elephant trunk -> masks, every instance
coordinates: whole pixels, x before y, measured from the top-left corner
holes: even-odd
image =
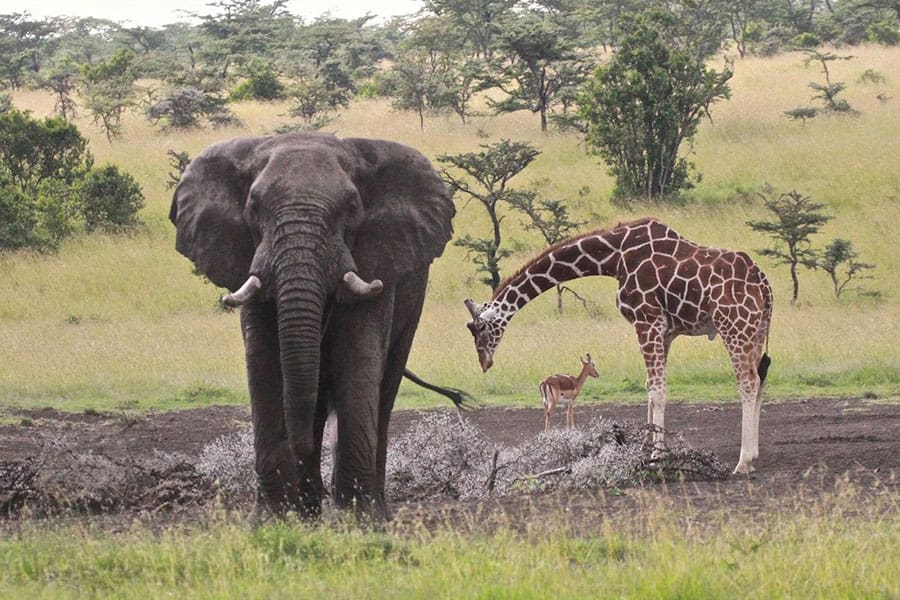
[[[322,483],[318,480],[318,466],[312,463],[319,456],[315,446],[314,423],[317,404],[323,317],[328,291],[328,278],[327,257],[323,255],[324,225],[309,222],[309,217],[288,219],[273,240],[273,263],[275,267],[275,297],[278,315],[278,325],[283,381],[284,414],[288,440],[298,465],[301,483],[301,497],[306,496],[306,504],[317,504],[316,491]]]

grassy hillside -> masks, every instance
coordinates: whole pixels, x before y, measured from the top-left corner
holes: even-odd
[[[768,397],[875,394],[895,398],[900,390],[900,281],[893,267],[900,261],[900,169],[900,50],[857,48],[854,59],[832,65],[832,79],[849,83],[844,97],[862,114],[847,118],[819,118],[803,124],[785,119],[783,111],[809,103],[808,82],[822,79],[815,67],[804,68],[801,54],[736,61],[732,100],[713,106],[713,121],[703,123],[691,156],[704,178],[695,191],[696,201],[683,207],[647,207],[629,211],[608,204],[612,181],[596,158],[586,155],[574,137],[540,134],[536,117],[526,113],[477,119],[465,126],[452,117],[430,117],[421,133],[415,115],[393,112],[383,100],[357,103],[331,127],[340,135],[382,137],[408,143],[430,156],[469,151],[504,138],[530,141],[544,152],[516,183],[548,178],[548,196],[571,199],[574,214],[598,228],[652,213],[697,242],[755,252],[769,241],[745,227],[746,219],[768,218],[754,192],[767,182],[782,192],[795,189],[831,206],[835,217],[817,240],[819,246],[834,237],[850,238],[864,261],[878,265],[866,286],[883,292],[879,300],[849,294],[836,301],[824,273],[801,272],[801,302],[791,307],[788,270],[759,259],[775,286],[776,304],[771,337]],[[128,116],[124,138],[110,145],[83,114],[77,124],[89,139],[98,164],[111,162],[134,174],[147,196],[144,231],[128,238],[93,235],[65,243],[57,255],[0,254],[0,347],[0,406],[53,406],[66,409],[112,409],[183,406],[203,402],[245,402],[246,396],[238,315],[216,312],[215,301],[221,291],[192,275],[189,263],[174,251],[174,231],[167,219],[171,193],[165,188],[168,148],[196,154],[210,143],[232,136],[266,134],[285,121],[283,104],[245,103],[234,108],[247,125],[241,129],[162,134],[137,115]],[[643,398],[643,367],[631,327],[615,312],[612,280],[591,277],[572,286],[596,303],[590,314],[570,301],[565,316],[557,316],[552,293],[533,302],[513,321],[489,374],[481,374],[465,323],[464,297],[482,301],[489,296],[461,249],[450,246],[433,267],[430,293],[409,366],[433,381],[466,389],[487,401],[537,403],[536,383],[547,374],[577,370],[577,355],[592,352],[601,375],[586,386],[584,396],[600,400]],[[721,343],[683,337],[673,344],[670,373],[671,397],[694,400],[736,398],[729,361]],[[538,238],[524,231],[514,214],[505,220],[506,238],[517,253],[502,265],[507,275],[541,248]],[[455,232],[482,235],[487,224],[476,205],[459,203]],[[38,91],[14,94],[14,104],[42,116],[52,110],[52,98]],[[404,383],[400,407],[443,402]],[[870,68],[887,78],[882,84],[858,83],[859,76]],[[882,104],[876,97],[880,92],[894,99]]]

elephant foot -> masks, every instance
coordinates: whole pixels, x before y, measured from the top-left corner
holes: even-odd
[[[391,520],[392,516],[387,504],[383,498],[373,498],[373,496],[366,494],[355,493],[353,494],[335,494],[335,505],[342,510],[351,511],[359,524],[365,527],[372,527],[378,529],[385,523]]]

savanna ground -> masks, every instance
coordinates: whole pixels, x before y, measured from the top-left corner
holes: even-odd
[[[900,597],[900,521],[897,477],[900,470],[900,282],[895,267],[900,261],[900,54],[895,50],[863,46],[833,67],[832,79],[849,83],[844,95],[860,116],[789,122],[782,111],[810,103],[807,83],[821,78],[798,54],[736,61],[732,100],[714,105],[690,152],[703,177],[686,206],[617,207],[607,202],[612,180],[571,136],[541,135],[532,114],[480,117],[465,126],[450,117],[432,117],[420,133],[416,117],[391,111],[386,101],[367,101],[351,108],[331,127],[341,136],[387,137],[415,146],[429,156],[470,151],[505,138],[532,142],[543,152],[517,184],[547,179],[547,197],[568,199],[574,216],[598,228],[651,213],[696,242],[750,251],[772,279],[776,300],[769,352],[773,357],[762,418],[760,467],[756,477],[660,484],[600,491],[527,493],[475,502],[435,501],[400,507],[388,532],[374,533],[336,525],[320,528],[275,523],[249,528],[244,505],[227,513],[205,487],[189,498],[189,480],[153,487],[140,503],[98,515],[68,512],[58,518],[6,518],[0,536],[0,592],[11,597],[310,597],[327,591],[336,597],[848,597]],[[248,414],[238,316],[215,309],[219,291],[191,274],[190,265],[174,251],[174,231],[167,219],[170,191],[165,188],[168,148],[196,154],[211,142],[238,135],[263,135],[285,121],[283,105],[245,103],[235,109],[246,125],[243,129],[162,133],[135,115],[127,118],[124,138],[110,145],[83,114],[77,119],[99,164],[110,161],[135,175],[147,196],[143,231],[128,238],[92,235],[68,241],[56,255],[0,254],[0,464],[23,461],[53,441],[124,464],[160,450],[194,456],[207,442],[246,423]],[[461,299],[487,297],[462,249],[451,245],[434,265],[426,305],[409,366],[434,382],[464,388],[482,401],[467,417],[491,440],[512,444],[532,439],[542,425],[535,384],[549,373],[573,371],[577,356],[590,351],[601,374],[587,383],[575,418],[580,426],[596,414],[640,423],[645,419],[643,367],[631,329],[613,309],[614,282],[600,277],[575,282],[573,288],[593,302],[587,311],[569,300],[561,316],[551,295],[531,303],[512,323],[489,374],[479,373]],[[769,218],[755,192],[767,183],[780,193],[795,189],[829,205],[834,218],[815,241],[819,247],[835,236],[851,239],[862,260],[877,265],[865,286],[881,296],[834,296],[825,274],[801,271],[800,303],[791,307],[788,273],[755,253],[770,241],[746,228],[746,220]],[[733,467],[738,454],[740,409],[727,355],[718,340],[679,339],[671,350],[668,428]],[[443,401],[404,382],[393,421],[396,434]],[[513,255],[501,264],[506,275],[541,249],[540,241],[511,214],[503,221]],[[473,203],[457,202],[456,234],[483,235],[487,222]],[[34,91],[14,94],[14,103],[42,115],[52,111],[52,98]],[[883,84],[862,83],[859,78],[869,68],[885,76]]]
[[[815,399],[765,404],[762,416],[762,454],[757,474],[653,484],[637,489],[589,490],[577,493],[517,494],[466,503],[439,500],[397,506],[399,522],[420,521],[435,524],[450,516],[473,527],[508,525],[526,529],[531,523],[562,514],[583,533],[600,532],[607,518],[639,516],[648,495],[660,495],[678,506],[675,513],[706,521],[723,511],[750,516],[760,510],[793,510],[796,502],[814,503],[852,489],[860,505],[887,502],[885,507],[895,511],[900,484],[900,409],[894,404],[861,399]],[[107,457],[126,464],[129,457],[148,457],[159,453],[183,455],[188,462],[197,462],[203,449],[222,436],[241,431],[249,425],[249,410],[244,407],[208,407],[131,416],[58,412],[52,409],[16,411],[21,424],[0,426],[0,453],[7,469],[15,463],[43,456],[48,443],[66,438],[66,452]],[[740,406],[736,403],[676,404],[669,406],[667,426],[692,447],[708,449],[729,466],[736,464],[740,447]],[[132,495],[140,504],[116,506],[112,511],[95,506],[80,507],[68,514],[93,511],[141,517],[154,513],[191,519],[199,517],[212,508],[212,490],[197,490],[195,494],[172,494],[187,481],[162,474],[150,480],[144,493]],[[491,443],[515,447],[535,437],[543,428],[543,412],[537,408],[485,407],[465,413],[465,417]],[[618,422],[643,422],[647,409],[638,405],[609,403],[580,406],[575,411],[576,424],[600,418]],[[392,439],[404,434],[423,415],[422,411],[398,411],[392,422]],[[72,469],[73,462],[52,460],[43,466],[42,480],[51,481],[64,475],[52,469]],[[234,504],[235,511],[250,513],[252,501]],[[9,516],[18,517],[21,506],[0,506]],[[556,414],[557,425],[565,417]]]

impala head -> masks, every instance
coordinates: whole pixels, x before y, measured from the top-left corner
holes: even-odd
[[[485,373],[493,364],[493,355],[502,337],[509,320],[500,309],[500,305],[495,300],[479,305],[474,303],[471,299],[466,299],[465,304],[473,318],[466,324],[473,336],[480,364]]]
[[[586,371],[588,375],[595,378],[600,377],[593,362],[590,354],[587,354],[585,358],[579,358],[584,370]]]

